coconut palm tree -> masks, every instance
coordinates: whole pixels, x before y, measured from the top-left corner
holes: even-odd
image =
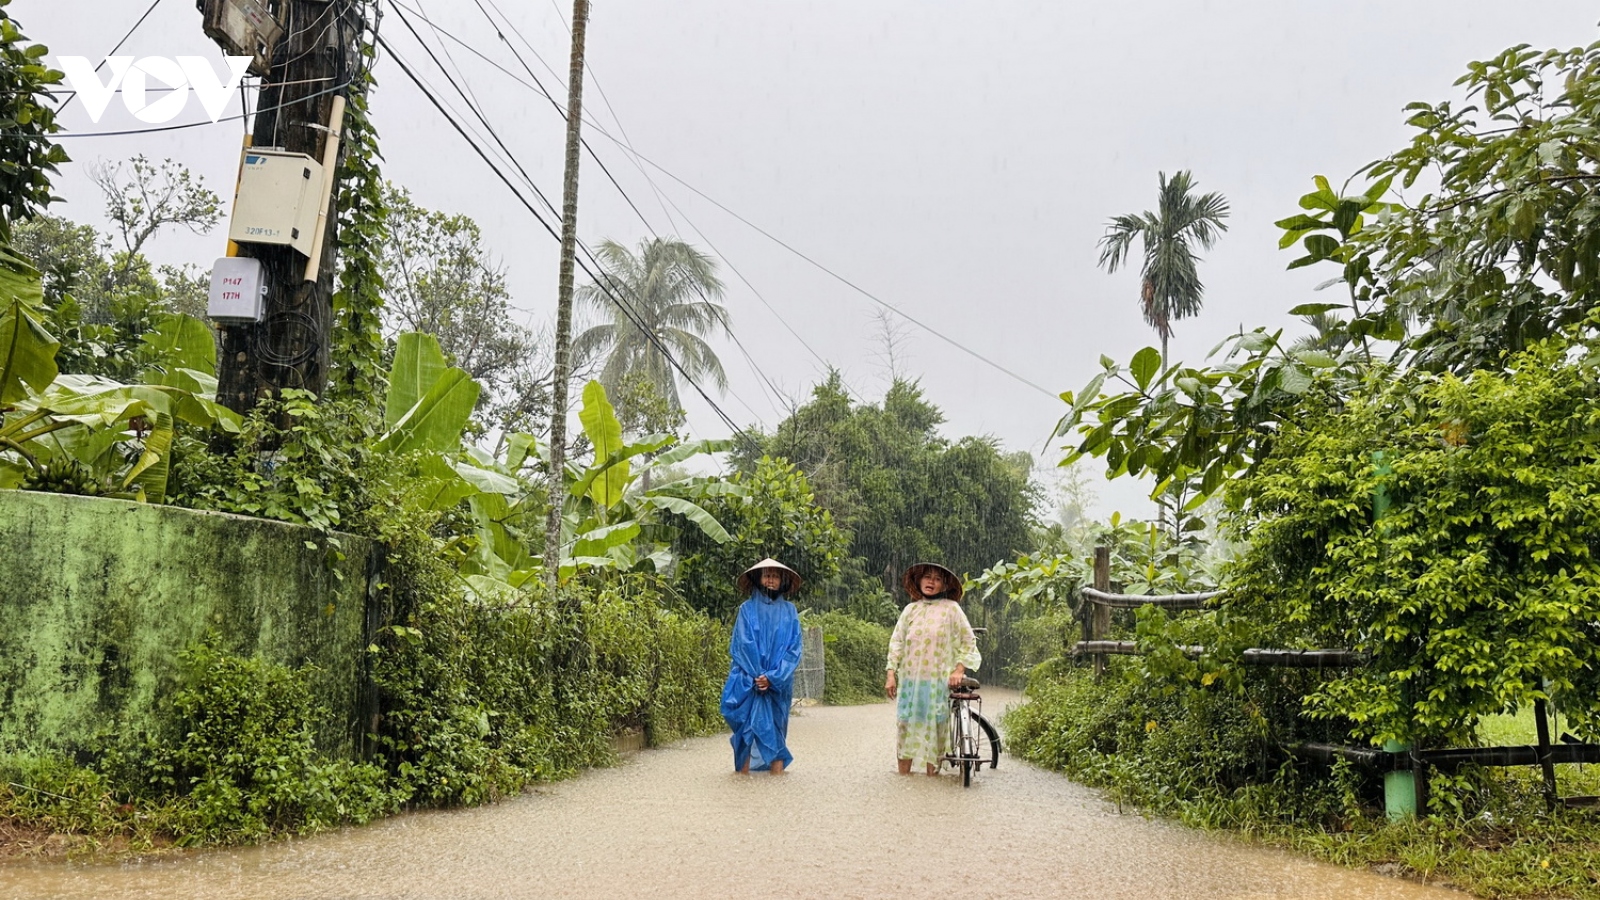
[[[663,351],[670,352],[689,378],[707,376],[720,388],[726,388],[726,376],[715,353],[703,338],[714,331],[730,334],[728,312],[720,302],[724,290],[713,259],[686,243],[669,237],[642,240],[636,253],[613,241],[605,240],[595,253],[602,270],[597,281],[579,288],[577,298],[609,321],[588,328],[574,340],[573,351],[578,360],[604,359],[599,379],[614,396],[629,374],[643,374],[657,387],[674,410],[680,407],[676,370]]]
[[[1145,258],[1142,265],[1141,306],[1144,319],[1160,336],[1163,368],[1167,363],[1167,351],[1173,321],[1197,314],[1202,304],[1203,286],[1199,278],[1194,244],[1207,251],[1227,227],[1223,220],[1230,214],[1226,197],[1216,192],[1196,196],[1190,171],[1184,170],[1169,178],[1159,172],[1159,201],[1157,211],[1113,217],[1099,243],[1101,250],[1099,264],[1114,274],[1127,257],[1135,238],[1141,238]]]

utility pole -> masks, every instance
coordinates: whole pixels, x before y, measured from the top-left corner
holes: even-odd
[[[289,387],[321,394],[328,380],[336,236],[337,204],[324,197],[322,238],[308,257],[287,245],[242,243],[229,249],[237,255],[257,258],[263,265],[265,290],[262,321],[222,324],[222,351],[218,366],[218,402],[240,413],[248,413],[260,402]],[[360,64],[359,45],[365,24],[360,7],[350,0],[281,0],[284,34],[274,49],[269,76],[260,93],[250,145],[256,148],[278,148],[319,160],[330,183],[339,161],[339,141],[344,109],[343,85],[348,83]],[[332,197],[337,197],[338,183],[332,183]]]
[[[584,66],[584,46],[589,0],[574,0],[571,34],[572,42],[570,67],[560,263],[559,267],[557,328],[555,339],[555,368],[552,391],[552,411],[550,435],[550,508],[546,524],[545,561],[545,580],[553,595],[557,582],[562,551],[561,530],[564,495],[566,424],[568,412],[568,382],[571,376],[570,341],[576,236],[582,85]]]

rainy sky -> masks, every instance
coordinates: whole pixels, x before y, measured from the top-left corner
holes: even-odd
[[[1010,2],[1006,0],[594,0],[588,31],[587,139],[619,185],[584,157],[578,233],[587,244],[676,234],[720,258],[737,342],[713,340],[731,381],[727,394],[710,394],[735,422],[769,428],[833,365],[858,398],[880,399],[889,378],[875,296],[934,330],[901,321],[897,367],[946,412],[946,435],[987,434],[1052,463],[1060,454],[1044,440],[1065,407],[1054,393],[1080,387],[1098,371],[1101,353],[1123,360],[1157,339],[1139,317],[1137,272],[1099,270],[1096,244],[1110,216],[1154,207],[1158,172],[1191,169],[1201,190],[1223,192],[1233,208],[1229,231],[1204,261],[1205,311],[1176,325],[1172,356],[1194,364],[1238,326],[1301,329],[1286,310],[1314,299],[1320,271],[1287,272],[1273,221],[1290,215],[1318,173],[1335,183],[1409,139],[1401,109],[1408,101],[1449,99],[1467,64],[1519,43],[1564,48],[1600,40],[1594,4],[1577,0],[1389,0],[1385,2]],[[497,31],[474,0],[395,0],[540,188],[559,203],[564,123],[548,101],[491,63],[529,80],[524,64],[564,101],[570,2],[499,0],[482,6],[510,17]],[[558,246],[387,56],[379,59],[374,109],[389,178],[408,187],[420,204],[477,219],[529,325],[554,321]],[[86,166],[141,154],[177,160],[229,195],[243,126],[228,121],[167,133],[62,139],[74,159],[59,178],[57,214],[104,227],[101,203]],[[7,11],[53,52],[100,60],[149,6],[148,0],[14,0]],[[119,52],[136,56],[222,55],[204,35],[192,0],[162,0]],[[381,30],[399,56],[452,107],[463,103],[387,2]],[[222,229],[205,236],[167,232],[147,250],[157,261],[208,264],[223,251]],[[76,102],[60,118],[69,131],[90,133],[146,127],[114,102],[97,125]],[[1100,485],[1100,508],[1143,512],[1138,486]],[[702,436],[726,435],[727,427],[688,390],[689,429]],[[204,118],[193,100],[179,122]]]

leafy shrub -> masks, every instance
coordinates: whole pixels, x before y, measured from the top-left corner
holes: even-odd
[[[1595,386],[1600,364],[1593,344],[1552,340],[1509,358],[1507,372],[1478,371],[1466,377],[1411,372],[1366,388],[1333,409],[1310,409],[1280,434],[1274,454],[1229,490],[1234,525],[1251,546],[1232,574],[1228,615],[1249,620],[1282,646],[1342,646],[1372,654],[1372,665],[1338,674],[1317,687],[1306,702],[1313,714],[1352,719],[1362,737],[1451,745],[1470,739],[1478,719],[1556,696],[1580,737],[1600,734],[1600,536],[1600,393]]]
[[[738,596],[735,585],[737,574],[760,559],[773,557],[796,569],[807,582],[796,601],[806,609],[828,605],[835,593],[848,536],[836,527],[831,513],[818,504],[807,477],[793,464],[763,456],[751,472],[736,473],[729,481],[747,490],[707,497],[702,506],[723,525],[734,539],[720,543],[696,529],[683,529],[678,539],[681,559],[677,574],[677,588],[695,607],[730,622],[745,596]]]
[[[231,843],[256,840],[275,834],[313,831],[343,823],[363,823],[393,808],[381,768],[325,756],[316,746],[316,726],[328,716],[313,704],[305,670],[292,670],[256,659],[232,656],[205,644],[184,652],[185,685],[174,697],[175,718],[166,740],[153,746],[139,767],[146,772],[143,794],[184,796],[174,825],[184,843]]]
[[[652,744],[722,728],[718,705],[728,636],[725,627],[696,612],[662,609],[659,581],[643,575],[610,579],[596,586],[573,583],[554,601],[533,586],[515,606],[498,607],[432,596],[388,631],[374,667],[385,711],[379,734],[383,754],[409,801],[424,804],[477,803],[519,790],[528,782],[566,776],[583,767],[604,764],[612,759],[611,738],[626,728],[643,728]]]
[[[821,613],[806,612],[802,619],[804,626],[820,625],[823,629],[825,670],[824,701],[831,704],[854,704],[875,702],[883,697],[884,672],[891,630],[883,625],[863,621],[843,612],[830,611]]]
[[[1097,680],[1088,669],[1068,666],[1063,659],[1040,668],[1029,686],[1030,702],[1013,708],[1004,719],[1010,749],[1039,764],[1064,771],[1076,780],[1105,789],[1116,801],[1183,818],[1191,824],[1250,828],[1277,821],[1321,821],[1347,812],[1340,781],[1293,767],[1277,749],[1281,742],[1327,737],[1296,733],[1296,695],[1275,673],[1247,686],[1244,695],[1218,684],[1202,688],[1178,687],[1170,680],[1145,677],[1137,661],[1112,659],[1105,677]]]
[[[346,823],[363,823],[396,807],[383,771],[376,766],[329,757],[316,746],[315,727],[327,717],[312,701],[305,670],[293,670],[256,659],[237,657],[203,643],[184,652],[182,683],[174,698],[173,715],[155,735],[107,736],[84,766],[59,756],[10,757],[0,763],[8,788],[0,797],[0,814],[60,832],[96,834],[121,833],[146,843],[158,832],[174,836],[179,844],[251,842],[282,834],[307,833]]]

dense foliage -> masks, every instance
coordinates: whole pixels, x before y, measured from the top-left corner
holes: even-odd
[[[1376,740],[1459,741],[1469,736],[1477,719],[1554,696],[1579,733],[1600,737],[1600,600],[1600,503],[1600,403],[1593,346],[1550,341],[1509,359],[1507,371],[1436,377],[1418,371],[1358,393],[1337,409],[1309,410],[1280,434],[1277,452],[1228,493],[1251,547],[1233,570],[1227,613],[1248,616],[1268,635],[1306,646],[1343,646],[1372,654],[1372,665],[1327,680],[1306,698],[1312,714],[1351,719],[1358,733]]]
[[[209,641],[184,653],[182,681],[174,695],[170,717],[158,734],[105,734],[97,747],[81,748],[85,766],[58,757],[0,756],[0,770],[8,785],[0,794],[0,814],[62,832],[105,836],[119,833],[141,846],[168,835],[181,844],[234,843],[258,840],[276,834],[307,832],[351,822],[360,823],[396,809],[400,799],[378,766],[330,757],[318,744],[316,731],[328,714],[313,705],[304,672],[228,654]]]
[[[888,626],[862,620],[842,611],[806,612],[801,620],[806,627],[817,626],[823,629],[825,666],[824,701],[835,704],[845,704],[875,702],[882,699],[884,694],[885,669],[890,633]]]
[[[689,604],[728,621],[744,598],[736,591],[735,576],[756,561],[771,557],[793,567],[806,581],[795,602],[803,609],[828,608],[836,603],[841,589],[838,582],[848,537],[835,526],[830,511],[818,505],[805,475],[791,464],[763,456],[753,471],[736,473],[729,481],[745,489],[741,494],[718,494],[707,499],[705,507],[730,533],[732,540],[719,543],[700,531],[684,531],[679,541],[680,562],[675,584]]]
[[[849,556],[860,560],[857,575],[873,579],[891,596],[900,600],[899,575],[918,560],[939,560],[959,573],[977,572],[1028,547],[1030,518],[1035,497],[1028,478],[1032,463],[1025,455],[1005,456],[991,438],[967,437],[951,443],[936,432],[944,417],[914,383],[895,381],[880,404],[854,404],[836,373],[814,389],[812,399],[779,424],[764,442],[764,453],[794,462],[810,481],[819,501],[851,535]],[[736,460],[740,469],[753,469],[757,460],[746,456]]]
[[[64,75],[42,63],[49,50],[44,44],[30,43],[6,8],[12,0],[0,0],[0,130],[6,134],[0,141],[0,242],[9,242],[12,226],[42,210],[52,200],[50,176],[69,158],[62,148],[48,138],[59,130],[54,109],[45,98],[52,85],[60,84]]]
[[[1279,227],[1293,267],[1338,267],[1327,286],[1346,297],[1293,307],[1317,332],[1299,340],[1262,328],[1227,337],[1220,361],[1166,368],[1154,347],[1139,351],[1125,367],[1111,359],[1083,391],[1063,394],[1067,461],[1102,457],[1109,475],[1153,476],[1156,496],[1180,497],[1184,508],[1142,568],[1201,576],[1158,579],[1114,567],[1113,583],[1132,593],[1223,585],[1231,592],[1207,610],[1170,615],[1152,608],[1113,617],[1113,637],[1136,640],[1141,657],[1114,661],[1101,681],[1061,661],[1035,668],[1032,703],[1012,715],[1012,747],[1142,806],[1197,822],[1262,832],[1339,859],[1380,861],[1503,896],[1593,896],[1597,834],[1579,815],[1548,811],[1533,770],[1460,768],[1431,774],[1427,822],[1390,826],[1375,807],[1375,780],[1340,766],[1292,764],[1284,749],[1302,740],[1361,745],[1393,739],[1427,747],[1531,743],[1531,725],[1508,737],[1503,728],[1546,700],[1575,739],[1600,740],[1596,680],[1600,441],[1595,268],[1600,179],[1593,139],[1600,72],[1600,45],[1545,53],[1518,46],[1467,68],[1461,99],[1409,106],[1412,142],[1364,168],[1340,191],[1322,176]],[[985,573],[982,588],[1059,611],[1086,574],[1081,548],[1041,549]],[[1350,648],[1371,662],[1358,668],[1313,672],[1243,667],[1239,654],[1248,647]],[[1561,795],[1593,792],[1593,774],[1565,765],[1557,773]]]

